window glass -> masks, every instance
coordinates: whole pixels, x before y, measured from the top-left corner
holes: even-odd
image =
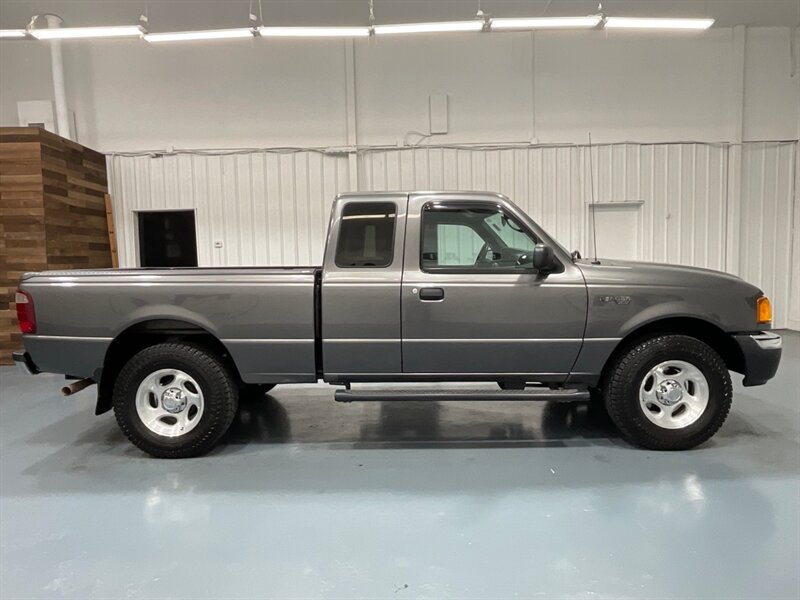
[[[499,236],[508,247],[523,249],[532,251],[534,245],[528,234],[524,231],[520,231],[521,227],[518,226],[514,220],[504,218],[502,213],[496,212],[485,219],[485,223]]]
[[[361,202],[352,202],[345,205],[343,209],[335,258],[335,262],[338,267],[386,267],[392,264],[396,215],[396,207],[394,203],[382,202],[367,203]]]
[[[474,230],[467,226],[458,224],[442,223],[436,225],[436,234],[438,246],[437,252],[439,265],[458,266],[473,266],[477,256],[484,243],[482,239]]]
[[[436,269],[518,271],[532,268],[530,260],[536,241],[516,220],[496,208],[448,208],[444,206],[433,206],[422,211],[422,255],[421,262],[423,270]]]

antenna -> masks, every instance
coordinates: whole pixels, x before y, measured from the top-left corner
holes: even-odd
[[[593,166],[592,143],[591,132],[589,132],[588,137],[589,142],[588,146],[589,152],[590,181],[591,195],[591,206],[590,210],[593,241],[593,251],[594,259],[590,262],[593,264],[600,264],[597,253],[596,215],[595,217],[596,210],[593,173]]]

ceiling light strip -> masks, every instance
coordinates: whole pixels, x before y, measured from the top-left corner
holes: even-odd
[[[30,34],[34,37],[41,40],[66,39],[83,39],[106,38],[131,37],[141,37],[145,31],[138,25],[136,26],[83,27],[51,28],[43,28],[41,29],[33,28],[29,30]]]
[[[490,27],[492,31],[530,30],[539,29],[563,29],[572,28],[576,29],[597,27],[601,23],[602,19],[602,15],[591,15],[583,17],[554,17],[532,18],[492,18]]]
[[[607,17],[605,21],[605,28],[610,29],[650,29],[673,30],[704,30],[710,28],[716,20],[709,18],[640,18],[618,17]]]
[[[590,15],[583,17],[501,18],[494,18],[487,21],[481,20],[374,25],[373,30],[376,35],[464,32],[478,32],[484,30],[488,21],[488,29],[492,31],[512,31],[544,29],[590,29],[602,26],[609,29],[690,30],[706,30],[714,24],[714,18],[653,18],[607,17],[600,15]],[[257,29],[247,28],[157,33],[147,33],[139,26],[113,26],[109,27],[81,27],[14,29],[0,30],[0,39],[22,39],[29,34],[40,40],[61,39],[80,39],[130,37],[143,37],[149,42],[163,42],[249,38],[258,35],[265,37],[318,37],[345,38],[366,37],[370,35],[370,27],[326,27],[262,26]]]
[[[242,38],[252,38],[255,34],[255,30],[248,28],[239,28],[237,29],[227,29],[196,31],[169,32],[159,33],[149,33],[144,36],[145,41],[153,43],[184,41],[209,40],[231,39]]]
[[[484,20],[475,20],[471,21],[439,22],[375,25],[374,28],[375,35],[394,34],[433,33],[458,32],[472,32],[481,31],[484,26]]]
[[[263,37],[368,37],[370,33],[368,27],[280,27],[264,26],[258,28],[259,34]]]
[[[8,39],[25,38],[27,34],[25,29],[0,29],[0,39]]]

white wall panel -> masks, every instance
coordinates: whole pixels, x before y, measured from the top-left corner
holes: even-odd
[[[355,40],[356,58],[356,96],[359,142],[365,144],[396,144],[408,131],[429,132],[429,94],[448,94],[448,133],[437,138],[453,142],[528,141],[532,135],[532,68],[533,52],[531,36],[524,32],[487,36],[457,34],[442,36],[383,36],[370,40]]]
[[[739,243],[740,276],[762,288],[773,300],[774,323],[778,326],[786,326],[789,320],[792,280],[798,278],[798,263],[792,261],[792,234],[794,215],[795,178],[797,143],[756,143],[744,145],[742,156],[742,214]]]
[[[712,29],[700,36],[660,35],[631,31],[590,31],[583,35],[568,35],[555,31],[540,31],[535,34],[534,97],[536,136],[540,141],[585,143],[588,131],[592,132],[595,141],[643,141],[710,140],[733,139],[738,98],[731,90],[731,73],[737,71],[732,29]]]
[[[165,156],[160,158],[113,156],[108,159],[121,266],[137,266],[138,260],[136,213],[143,210],[195,209],[197,223],[198,261],[201,266],[243,265],[305,265],[320,262],[330,207],[335,195],[350,188],[347,157],[324,155],[316,152],[272,153],[259,152],[250,154]],[[215,242],[222,242],[222,248],[214,248]]]
[[[642,259],[694,265],[719,269],[724,268],[726,149],[722,145],[684,144],[645,145],[624,144],[594,147],[593,151],[595,198],[597,203],[641,202],[644,231],[640,238],[638,257]],[[510,197],[568,248],[580,248],[585,255],[590,254],[589,213],[585,205],[591,202],[588,147],[565,147],[541,147],[492,150],[424,148],[372,152],[362,155],[361,188],[367,190],[414,189],[483,190],[497,191]]]
[[[797,288],[797,261],[791,262],[797,143],[747,143],[743,145],[741,173],[742,207],[738,227],[728,232],[729,147],[719,144],[624,144],[593,147],[595,202],[640,204],[640,230],[635,234],[636,258],[725,270],[727,239],[733,238],[742,277],[762,287],[775,301],[776,327],[787,326],[791,307],[795,321],[800,314],[800,291],[791,306],[790,291]],[[321,260],[330,204],[337,193],[351,189],[347,156],[302,151],[282,154],[263,152],[220,156],[184,155],[157,158],[112,156],[109,162],[122,265],[137,264],[135,210],[193,208],[197,211],[198,256],[201,265],[283,265],[318,264]],[[567,145],[562,147],[478,148],[427,148],[361,151],[358,156],[359,190],[495,190],[510,197],[568,248],[579,248],[585,256],[591,255],[589,148]],[[214,241],[223,241],[223,248],[214,249]],[[620,229],[618,235],[635,235]]]
[[[748,28],[746,46],[744,72],[743,134],[745,140],[774,140],[795,139],[800,137],[800,78],[797,74],[797,66],[800,62],[800,26],[793,29],[770,29]]]
[[[790,312],[787,326],[793,329],[800,330],[800,148],[797,144],[795,147],[795,173],[794,196],[793,244],[792,258],[790,264],[791,290],[790,295],[789,308]]]
[[[427,35],[356,39],[353,64],[344,40],[232,40],[213,43],[151,45],[139,40],[76,42],[63,45],[69,104],[76,114],[79,142],[104,152],[183,148],[323,147],[350,144],[348,125],[356,125],[359,144],[383,145],[418,139],[409,132],[429,133],[429,95],[448,94],[448,132],[434,140],[449,143],[497,142],[584,143],[590,130],[597,142],[739,141],[742,128],[746,140],[797,139],[800,110],[800,78],[793,74],[800,57],[791,58],[792,30],[783,28],[747,28],[746,32],[716,27],[693,36],[625,31],[554,31],[530,33]],[[17,125],[17,101],[52,99],[49,54],[45,43],[4,41],[0,55],[0,125]],[[355,120],[348,121],[348,72],[355,82]],[[800,52],[800,29],[794,28],[795,53]],[[416,9],[439,2],[415,2]]]

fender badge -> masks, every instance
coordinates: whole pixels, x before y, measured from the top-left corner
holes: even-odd
[[[597,297],[602,304],[614,303],[618,305],[627,305],[631,303],[631,296],[601,296]]]

